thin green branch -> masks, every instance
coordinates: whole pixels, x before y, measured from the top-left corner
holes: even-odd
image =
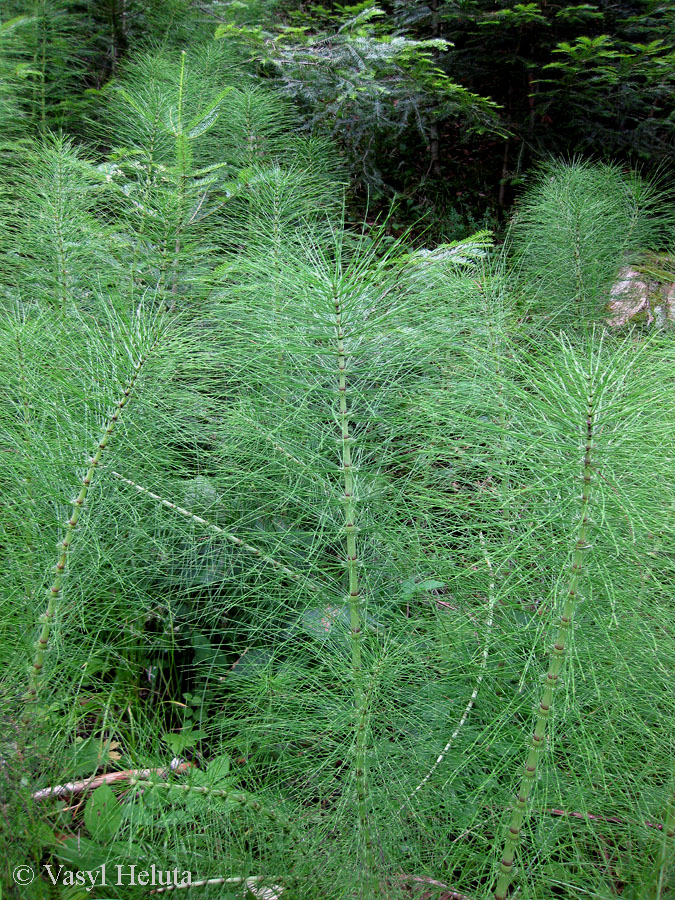
[[[166,507],[220,535],[241,549],[253,555],[277,569],[296,582],[302,583],[310,590],[316,592],[320,591],[320,586],[312,581],[302,574],[292,570],[274,558],[264,553],[258,548],[246,542],[232,533],[208,521],[202,517],[192,513],[188,510],[163,498],[157,494],[114,471],[111,473],[118,479],[132,487],[138,492],[152,498]]]
[[[204,785],[184,784],[175,782],[155,781],[139,778],[131,778],[128,783],[132,786],[148,788],[161,788],[202,795],[206,797],[232,801],[237,803],[243,807],[264,815],[280,827],[288,834],[298,830],[292,823],[285,817],[280,815],[277,810],[262,802],[253,795],[241,790],[237,790],[211,787]]]
[[[479,690],[484,678],[489,650],[489,641],[492,628],[495,602],[494,577],[492,565],[486,550],[484,537],[481,531],[480,539],[486,564],[490,575],[488,617],[486,625],[486,635],[478,678],[458,724],[431,768],[406,799],[396,813],[400,814],[406,806],[430,779],[438,767],[443,761],[452,744],[465,724],[477,698]]]

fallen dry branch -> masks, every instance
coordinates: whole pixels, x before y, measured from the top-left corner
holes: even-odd
[[[178,772],[184,772],[190,768],[192,764],[175,759],[168,768],[136,769],[131,769],[104,773],[85,780],[63,784],[41,789],[32,794],[33,800],[42,800],[47,798],[68,796],[94,790],[104,784],[109,784],[132,779],[147,779],[153,777],[166,778],[171,771]]]
[[[601,822],[612,824],[631,826],[641,826],[655,829],[663,831],[664,826],[662,823],[654,822],[647,820],[640,822],[633,822],[614,816],[606,816],[575,811],[568,811],[560,809],[549,808],[536,811],[532,814],[539,815],[549,815]],[[494,812],[498,811],[493,807],[486,807]]]

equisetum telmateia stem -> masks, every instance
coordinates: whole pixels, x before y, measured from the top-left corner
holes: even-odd
[[[514,861],[529,798],[536,776],[540,752],[545,745],[547,720],[550,716],[555,688],[559,680],[563,664],[566,646],[571,627],[585,551],[588,547],[587,539],[589,530],[589,505],[591,492],[592,454],[594,427],[594,398],[592,390],[588,397],[586,412],[585,445],[583,471],[583,482],[578,539],[575,546],[571,572],[554,645],[551,652],[543,693],[537,713],[535,727],[531,737],[527,759],[511,817],[500,864],[500,872],[494,895],[495,900],[505,900],[514,869]]]
[[[345,349],[340,297],[335,292],[334,300],[338,361],[338,382],[341,461],[343,473],[343,497],[345,521],[344,530],[346,537],[346,563],[348,578],[348,601],[350,616],[350,639],[352,651],[352,676],[354,696],[355,766],[359,828],[365,851],[364,887],[367,891],[371,890],[374,867],[373,862],[372,840],[368,816],[368,787],[366,767],[367,701],[364,683],[362,653],[362,640],[363,620],[358,568],[359,564],[356,535],[354,484],[351,449],[350,416],[347,404],[347,356]]]
[[[286,833],[297,831],[296,826],[274,808],[258,800],[256,796],[245,791],[227,788],[219,788],[202,785],[188,784],[164,781],[155,781],[148,779],[134,777],[128,780],[129,786],[150,789],[163,789],[202,795],[207,798],[212,798],[234,802],[257,813],[264,815],[279,826]]]
[[[72,501],[71,514],[65,526],[65,533],[60,545],[59,557],[55,567],[53,580],[47,591],[47,606],[40,620],[41,628],[38,639],[34,647],[34,655],[29,671],[29,687],[25,698],[27,701],[36,699],[53,622],[57,611],[58,601],[61,592],[71,544],[92,482],[104,452],[107,447],[121,413],[128,401],[138,376],[147,357],[143,355],[134,367],[132,375],[106,424],[94,454],[89,460],[89,466],[83,478],[78,496]]]

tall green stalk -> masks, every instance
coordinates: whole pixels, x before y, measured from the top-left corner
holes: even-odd
[[[37,0],[33,8],[33,14],[36,24],[37,33],[32,62],[33,66],[33,100],[31,112],[34,121],[36,117],[35,109],[39,109],[39,126],[44,128],[46,121],[46,108],[45,85],[47,74],[46,58],[47,30],[47,17],[44,0]]]
[[[58,599],[61,592],[70,548],[79,519],[98,465],[113,433],[118,420],[129,399],[139,374],[147,358],[147,354],[140,358],[134,367],[133,373],[103,431],[95,452],[89,461],[89,466],[83,478],[79,493],[72,503],[71,514],[65,526],[65,534],[60,546],[60,554],[55,567],[53,580],[47,591],[47,606],[40,619],[41,627],[40,633],[34,648],[34,655],[29,671],[29,686],[25,701],[36,700],[53,622],[57,611]]]
[[[546,725],[551,712],[555,688],[559,680],[574,612],[585,551],[588,547],[589,514],[592,474],[592,454],[594,427],[594,396],[592,387],[587,399],[582,494],[578,538],[575,547],[569,583],[556,638],[550,657],[543,694],[537,713],[535,726],[520,786],[512,813],[500,865],[500,873],[494,895],[495,900],[505,900],[513,874],[515,856],[527,807],[527,803],[535,781],[540,753],[546,742]]]
[[[334,299],[338,362],[339,415],[341,450],[341,466],[343,473],[344,530],[346,537],[346,563],[348,578],[352,680],[354,693],[355,767],[359,824],[359,831],[365,847],[365,862],[364,885],[367,897],[372,890],[374,870],[372,841],[368,816],[368,780],[366,766],[367,734],[367,703],[364,682],[362,651],[363,617],[358,568],[359,564],[357,544],[353,469],[351,449],[350,418],[347,402],[347,355],[345,351],[340,295],[335,290]]]

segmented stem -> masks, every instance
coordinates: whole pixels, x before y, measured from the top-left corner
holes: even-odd
[[[261,802],[255,796],[244,791],[231,789],[210,787],[205,785],[199,785],[162,781],[156,781],[140,778],[132,778],[128,780],[128,785],[149,788],[159,788],[186,792],[224,800],[229,800],[237,803],[241,806],[262,814],[281,827],[284,832],[290,833],[297,830],[292,823],[278,813],[276,809]]]
[[[25,700],[36,699],[53,621],[57,610],[58,599],[61,592],[70,548],[79,519],[98,465],[113,433],[117,422],[129,399],[135,383],[148,355],[140,358],[134,367],[132,375],[103,431],[95,453],[89,460],[89,466],[83,478],[79,493],[72,503],[71,514],[65,526],[65,533],[60,545],[60,554],[56,564],[54,578],[47,592],[47,607],[40,619],[41,629],[35,648],[33,660],[29,670],[29,687]]]
[[[365,849],[364,889],[370,897],[374,869],[372,843],[368,815],[368,787],[366,766],[367,732],[367,702],[364,680],[362,653],[362,631],[363,627],[362,604],[359,581],[359,564],[356,535],[354,484],[351,448],[350,416],[347,404],[347,357],[345,350],[340,299],[336,292],[334,299],[338,360],[338,380],[341,463],[343,474],[343,497],[345,521],[344,530],[346,538],[346,563],[348,578],[352,680],[354,696],[354,710],[356,783],[358,806],[359,830]]]
[[[237,546],[282,572],[291,579],[297,582],[301,582],[311,591],[319,591],[320,587],[300,573],[294,571],[272,557],[262,552],[259,548],[249,544],[237,536],[180,506],[164,498],[113,470],[113,475],[139,492],[155,500],[168,508],[218,534]]]
[[[535,780],[540,752],[545,743],[547,721],[550,715],[554,693],[562,668],[566,646],[574,612],[584,555],[588,545],[587,540],[589,529],[589,506],[591,491],[591,458],[594,423],[594,400],[592,391],[588,397],[586,415],[586,433],[579,531],[574,553],[569,583],[554,645],[552,649],[543,693],[537,713],[535,726],[520,786],[513,809],[500,865],[500,872],[494,896],[495,900],[505,900],[514,869],[514,861],[529,798]]]

